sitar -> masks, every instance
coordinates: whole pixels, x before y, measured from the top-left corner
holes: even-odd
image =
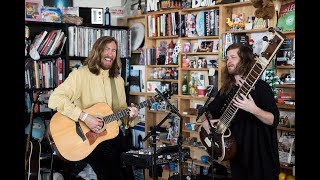
[[[103,127],[98,132],[94,132],[86,126],[86,125],[83,121],[76,122],[64,115],[59,112],[56,112],[51,119],[49,124],[48,131],[49,137],[51,141],[52,146],[58,156],[62,159],[70,161],[78,161],[83,159],[89,155],[96,147],[99,144],[104,141],[115,138],[119,132],[119,126],[117,120],[128,115],[129,115],[130,110],[127,108],[118,112],[114,113],[108,104],[104,103],[98,103],[88,108],[83,110],[85,112],[96,117],[103,119],[104,121]],[[151,106],[155,102],[161,101],[162,97],[156,94],[155,96],[145,101],[141,102],[134,106],[139,109],[147,106]],[[162,93],[164,97],[169,97],[169,92]]]
[[[212,149],[213,151],[213,158],[219,162],[232,159],[235,155],[237,150],[235,139],[229,127],[237,112],[239,108],[233,105],[233,100],[238,97],[241,98],[240,94],[248,96],[250,92],[259,78],[272,60],[283,43],[286,37],[282,33],[277,31],[272,28],[269,28],[269,31],[273,33],[273,37],[270,41],[266,35],[263,39],[264,41],[268,41],[268,45],[262,51],[261,55],[256,55],[255,58],[256,61],[247,75],[244,79],[243,83],[233,96],[231,100],[229,101],[227,106],[220,118],[220,121],[212,128],[214,128],[212,136],[213,136],[213,143],[211,142],[211,138],[209,138],[209,135],[203,127],[201,127],[199,134],[201,142],[206,148],[207,153],[212,156]]]

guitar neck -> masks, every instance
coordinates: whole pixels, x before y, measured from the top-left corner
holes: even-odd
[[[119,119],[128,115],[129,115],[130,111],[128,108],[125,109],[118,112],[107,116],[103,118],[106,123],[110,123],[111,122]],[[151,106],[153,104],[151,103],[157,102],[157,98],[155,97],[154,97],[150,99],[139,103],[140,104],[135,105],[135,107],[139,109],[143,108],[147,106]]]

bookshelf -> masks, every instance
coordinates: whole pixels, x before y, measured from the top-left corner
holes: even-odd
[[[137,22],[142,22],[145,26],[145,43],[143,48],[138,51],[132,51],[131,62],[137,63],[137,60],[134,60],[137,54],[144,53],[146,49],[159,47],[161,41],[166,41],[168,45],[172,41],[175,43],[180,42],[183,50],[183,43],[189,42],[192,44],[201,41],[212,41],[216,40],[220,43],[217,52],[188,52],[184,53],[182,49],[181,53],[180,51],[177,65],[167,65],[145,64],[145,69],[146,73],[145,78],[150,80],[163,82],[165,80],[150,78],[154,68],[166,67],[170,66],[175,67],[178,72],[178,93],[172,96],[170,100],[179,110],[183,117],[183,121],[187,123],[195,123],[196,115],[185,114],[189,108],[193,108],[195,104],[204,104],[206,97],[200,97],[188,95],[183,95],[181,89],[182,88],[183,74],[187,73],[189,79],[192,72],[201,72],[203,71],[208,73],[212,72],[212,69],[206,68],[192,68],[183,66],[183,61],[184,57],[191,57],[195,56],[202,57],[207,57],[216,60],[218,66],[213,68],[214,70],[216,81],[216,85],[218,89],[221,87],[223,78],[221,70],[225,67],[226,62],[223,56],[224,47],[221,44],[223,37],[227,34],[245,34],[249,36],[249,38],[260,37],[256,34],[264,34],[268,32],[268,27],[273,27],[276,27],[276,14],[268,22],[268,26],[263,28],[242,30],[232,30],[226,23],[226,18],[230,17],[234,14],[245,13],[245,21],[248,16],[254,16],[255,9],[250,1],[244,1],[246,2],[241,2],[193,8],[179,9],[169,9],[157,11],[152,11],[140,16],[128,17],[128,25],[130,26]],[[148,36],[150,28],[152,27],[148,20],[149,16],[156,17],[170,13],[177,13],[181,15],[191,14],[196,15],[203,11],[209,11],[215,9],[219,11],[218,28],[217,34],[205,36],[192,36],[186,37],[177,35],[159,36]],[[145,126],[145,134],[148,133],[150,127],[155,125],[160,122],[167,113],[165,112],[157,112],[149,110],[146,108],[144,116],[146,121]],[[190,149],[191,157],[200,162],[201,155],[207,155],[206,151],[200,147],[192,147],[184,144],[183,146]],[[130,92],[130,100],[133,102],[139,102],[140,98],[146,98],[156,95],[153,93],[149,93],[145,92],[134,93]],[[199,141],[198,133],[195,131],[183,129],[183,138],[189,139],[193,138]],[[277,104],[280,111],[286,111],[295,112],[295,105]],[[277,73],[281,71],[289,71],[295,68],[294,67],[288,66],[277,66],[275,70]],[[284,88],[293,93],[294,93],[295,85],[284,84],[282,85],[276,85],[280,88]],[[279,132],[286,131],[293,133],[295,132],[294,128],[280,127],[279,125],[278,130]],[[282,32],[288,37],[295,35],[295,31]],[[173,144],[172,142],[164,139],[158,142],[159,144]],[[282,165],[282,170],[288,171],[289,174],[292,174],[292,168],[283,169]],[[150,178],[148,175],[148,170],[145,174],[146,179]],[[144,147],[148,147],[151,144],[145,143]],[[206,166],[206,164],[198,163],[201,166]],[[190,165],[190,160],[185,163]],[[165,173],[163,174],[167,175],[170,173]],[[161,177],[164,179],[168,177]]]

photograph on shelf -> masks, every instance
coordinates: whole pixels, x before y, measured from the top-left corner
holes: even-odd
[[[30,21],[41,21],[41,15],[40,17],[41,11],[41,4],[39,0],[25,0],[25,20]]]
[[[159,81],[147,81],[147,92],[150,93],[156,93],[155,89],[157,88],[159,91],[161,87],[161,82]]]

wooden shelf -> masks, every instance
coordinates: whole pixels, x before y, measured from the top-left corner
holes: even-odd
[[[226,4],[222,4],[221,6],[226,7],[235,8],[236,7],[249,6],[253,4],[249,1],[245,1],[247,2],[239,2]]]
[[[282,31],[283,34],[295,34],[295,30],[291,31]]]
[[[156,68],[169,67],[173,67],[177,68],[180,66],[178,65],[147,65],[147,67],[152,68]]]
[[[147,81],[155,81],[168,82],[178,83],[178,80],[172,79],[161,79],[157,78],[159,79],[153,78],[148,78]]]
[[[151,37],[147,37],[150,39],[171,39],[178,38],[178,36],[176,35],[172,36],[165,36]]]
[[[276,66],[276,69],[295,69],[295,66],[285,65],[279,65],[281,66]]]
[[[278,126],[277,129],[282,131],[295,132],[295,128],[290,128],[282,126]]]
[[[129,20],[140,19],[145,18],[145,15],[139,15],[137,16],[128,16],[127,19]]]
[[[179,12],[179,9],[167,9],[169,10],[165,10],[153,11],[147,12],[146,16],[147,15],[158,14],[165,14],[173,12]]]
[[[286,109],[291,110],[295,110],[295,105],[281,104],[277,103],[277,107],[280,109]]]
[[[295,88],[295,84],[278,84],[280,85],[276,85],[276,88]]]
[[[181,55],[218,55],[218,52],[188,52],[186,53],[180,52]]]
[[[193,40],[204,39],[219,39],[219,36],[196,36],[194,37],[181,37],[182,40],[192,40],[195,39]]]
[[[181,71],[207,71],[210,69],[208,68],[180,68]],[[216,70],[219,70],[215,68],[213,68]]]
[[[181,100],[182,99],[193,100],[205,100],[203,101],[207,100],[208,97],[204,96],[206,97],[193,96],[189,95],[180,95]]]
[[[235,30],[226,31],[225,33],[234,33],[232,34],[241,33],[253,33],[260,32],[264,32],[270,30],[267,28],[262,28],[260,29],[243,30],[239,30],[235,31]]]
[[[135,50],[130,53],[134,54],[139,54],[143,53],[143,50]]]

